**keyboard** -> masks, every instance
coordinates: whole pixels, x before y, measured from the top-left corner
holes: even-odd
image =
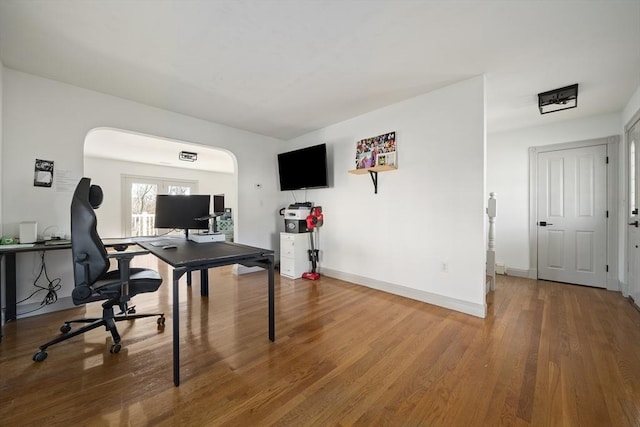
[[[24,244],[10,244],[0,245],[0,250],[7,249],[12,249],[27,248],[35,246],[35,243],[26,243]]]
[[[68,245],[72,242],[70,240],[62,239],[51,239],[53,240],[48,240],[44,242],[45,246],[51,246],[64,245]]]

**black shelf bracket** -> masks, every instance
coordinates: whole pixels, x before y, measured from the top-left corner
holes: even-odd
[[[370,170],[369,172],[373,183],[374,185],[374,194],[377,194],[378,186],[378,173],[379,172]]]

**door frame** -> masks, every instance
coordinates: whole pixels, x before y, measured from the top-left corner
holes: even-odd
[[[638,110],[624,126],[624,152],[625,156],[624,173],[624,180],[623,191],[624,197],[623,201],[624,205],[624,224],[626,224],[629,214],[629,205],[630,201],[628,201],[630,176],[629,165],[629,145],[628,134],[633,125],[640,122],[640,110]],[[624,270],[622,276],[622,282],[621,291],[624,297],[628,297],[630,284],[629,281],[629,264],[630,260],[629,247],[629,227],[625,225],[623,235],[624,243],[623,247],[624,255]],[[640,150],[640,146],[636,146],[636,150]],[[636,164],[636,168],[640,168],[640,165]],[[635,303],[638,305],[640,301]]]
[[[158,190],[159,190],[158,194],[165,194],[160,192],[167,189],[162,186],[166,186],[167,183],[174,184],[183,184],[192,188],[194,194],[198,194],[198,186],[199,182],[196,180],[190,180],[162,177],[125,174],[121,174],[121,195],[122,199],[121,204],[122,208],[121,215],[121,231],[123,236],[129,236],[131,217],[131,194],[128,183],[128,180],[139,180],[140,182],[157,183],[159,184]]]
[[[619,159],[619,142],[621,138],[617,135],[607,137],[571,142],[532,147],[528,148],[529,162],[529,268],[528,277],[533,280],[538,278],[537,264],[538,240],[537,234],[538,230],[537,222],[538,176],[538,153],[602,145],[607,145],[608,166],[606,174],[607,184],[607,209],[609,214],[606,222],[607,226],[607,260],[608,270],[606,276],[606,289],[620,291],[620,284],[618,278],[618,181]]]

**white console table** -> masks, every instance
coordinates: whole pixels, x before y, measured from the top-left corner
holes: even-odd
[[[296,279],[301,277],[303,273],[311,269],[308,253],[309,245],[309,233],[292,233],[280,232],[280,275],[286,277]]]

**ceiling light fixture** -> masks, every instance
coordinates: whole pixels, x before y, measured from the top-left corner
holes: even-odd
[[[194,152],[182,151],[179,154],[179,159],[184,161],[195,162],[197,159],[197,153]]]
[[[541,114],[545,114],[553,112],[577,107],[578,84],[575,84],[561,88],[556,89],[538,94],[539,104],[539,109]]]

